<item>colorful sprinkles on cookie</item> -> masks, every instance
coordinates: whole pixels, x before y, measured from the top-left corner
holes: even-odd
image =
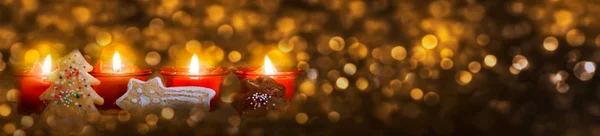
[[[85,99],[85,96],[90,96],[90,93],[84,93],[87,91],[84,89],[90,89],[86,79],[82,73],[87,73],[86,68],[87,70],[88,66],[84,65],[80,62],[75,60],[80,56],[77,54],[72,54],[65,60],[59,61],[60,65],[58,79],[54,83],[53,91],[55,91],[50,94],[56,99],[53,100],[55,105],[62,106],[67,108],[71,108],[78,112],[83,113],[87,112],[87,108],[91,107],[91,105],[84,106],[85,103],[81,103],[76,100]]]
[[[252,105],[254,109],[261,108],[259,107],[264,107],[269,101],[269,100],[272,96],[270,94],[266,94],[259,92],[257,92],[250,96],[245,99],[248,100],[250,104],[251,105]],[[275,104],[272,105],[275,106]],[[268,109],[268,107],[265,108]]]
[[[75,50],[68,55],[62,58],[58,62],[58,69],[54,71],[48,76],[48,80],[52,82],[50,88],[40,95],[40,99],[48,104],[42,113],[43,118],[53,117],[55,123],[60,124],[58,129],[62,131],[69,131],[75,129],[80,129],[86,124],[90,115],[101,116],[94,104],[102,105],[104,101],[91,87],[91,85],[97,85],[101,83],[87,72],[92,70],[91,64],[88,64],[79,51]]]

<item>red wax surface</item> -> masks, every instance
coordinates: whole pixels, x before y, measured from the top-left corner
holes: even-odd
[[[217,68],[203,68],[199,74],[193,75],[188,72],[189,68],[185,67],[166,67],[161,69],[160,73],[164,79],[167,87],[182,87],[186,86],[197,87],[202,87],[209,88],[215,91],[215,96],[211,100],[210,105],[210,111],[214,111],[214,110],[218,109],[218,105],[220,96],[220,90],[222,83],[223,78],[230,72],[219,67]]]
[[[112,65],[105,65],[100,61],[95,65],[93,70],[89,73],[101,82],[99,85],[92,85],[92,87],[96,92],[100,96],[104,99],[104,104],[96,107],[102,110],[108,111],[109,110],[121,110],[116,104],[116,100],[123,95],[127,91],[128,87],[129,80],[135,78],[143,81],[147,81],[148,77],[152,72],[152,71],[145,69],[139,69],[130,64],[122,64],[122,70],[118,72],[114,72],[112,69]]]
[[[133,78],[138,79],[143,81],[147,81],[149,75],[121,75],[123,76],[105,74],[103,73],[89,73],[100,81],[100,85],[92,85],[92,87],[96,92],[100,96],[104,99],[104,104],[96,107],[102,110],[120,109],[116,104],[116,100],[123,95],[127,91],[128,87],[129,80]]]
[[[278,72],[274,74],[265,74],[258,72],[257,71],[258,68],[251,68],[245,67],[243,68],[239,68],[236,72],[241,84],[245,79],[252,78],[250,79],[255,79],[261,76],[268,76],[270,77],[278,83],[283,85],[286,89],[285,96],[288,100],[291,100],[295,92],[295,82],[296,76],[304,72],[301,70],[285,70],[282,72]],[[240,85],[241,90],[242,89],[247,89],[245,85]]]
[[[44,101],[40,101],[39,96],[50,87],[50,82],[46,81],[45,77],[40,76],[26,75],[16,75],[16,80],[18,81],[18,85],[20,92],[20,94],[17,100],[17,111],[22,114],[30,114],[34,113],[39,114],[44,110],[45,106]]]
[[[44,92],[50,87],[51,82],[46,80],[47,76],[42,74],[42,63],[34,63],[33,67],[16,71],[14,74],[16,80],[17,86],[20,91],[20,94],[17,99],[17,111],[22,114],[30,114],[34,113],[39,114],[43,111],[45,107],[45,103],[38,98]],[[51,71],[57,68],[55,67],[51,67]]]

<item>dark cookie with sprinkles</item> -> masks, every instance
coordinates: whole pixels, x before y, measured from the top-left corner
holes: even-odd
[[[232,107],[237,110],[241,114],[247,116],[265,116],[269,110],[285,110],[288,104],[288,102],[285,96],[285,87],[282,85],[276,82],[271,78],[267,76],[263,76],[256,79],[247,79],[243,81],[243,84],[247,90],[243,90],[237,93],[236,94],[232,103]]]

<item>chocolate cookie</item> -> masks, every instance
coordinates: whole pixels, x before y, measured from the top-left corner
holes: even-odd
[[[268,110],[285,110],[288,104],[288,102],[285,96],[285,87],[267,76],[263,76],[256,79],[247,79],[242,82],[244,86],[240,92],[236,93],[234,99],[232,103],[232,107],[237,110],[240,114],[248,116],[265,116],[268,112]]]

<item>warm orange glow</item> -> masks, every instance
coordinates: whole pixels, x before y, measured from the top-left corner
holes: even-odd
[[[121,71],[122,69],[122,63],[121,58],[118,52],[115,52],[114,56],[113,54],[113,72],[117,72],[117,73]]]
[[[196,54],[195,53],[192,57],[191,62],[189,68],[189,73],[192,74],[199,74],[199,62],[198,58]]]
[[[272,63],[271,62],[271,61],[268,56],[265,56],[264,60],[263,69],[264,74],[273,74],[277,73],[276,69]]]
[[[47,55],[44,61],[42,69],[42,74],[44,75],[48,75],[51,71],[51,59],[50,55]]]

